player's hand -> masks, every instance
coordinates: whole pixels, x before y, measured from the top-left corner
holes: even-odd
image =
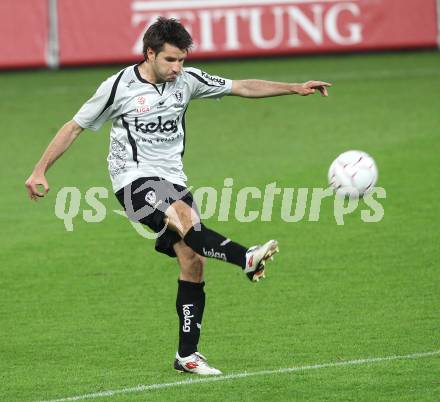
[[[330,83],[325,82],[321,81],[309,81],[299,85],[297,92],[300,96],[305,96],[316,93],[316,91],[320,91],[319,92],[322,96],[327,97],[328,95],[328,87],[332,86],[332,84]]]
[[[32,173],[30,177],[26,180],[25,185],[27,189],[30,199],[36,201],[40,198],[47,194],[49,190],[49,186],[44,174],[40,174]],[[42,185],[45,192],[40,192],[37,186]]]

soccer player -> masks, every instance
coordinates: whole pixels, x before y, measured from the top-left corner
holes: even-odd
[[[256,98],[295,94],[307,95],[319,92],[324,96],[328,95],[327,89],[331,84],[319,81],[309,81],[305,83],[282,83],[258,80],[233,80],[211,75],[196,68],[182,67],[193,42],[190,35],[177,20],[160,18],[146,30],[143,40],[144,60],[138,64],[127,67],[103,82],[92,97],[82,106],[75,116],[60,129],[43,154],[26,183],[30,198],[34,200],[44,196],[49,190],[46,171],[71,145],[84,129],[98,130],[107,120],[112,119],[108,164],[114,192],[130,219],[145,224],[157,233],[155,250],[176,258],[180,268],[176,304],[176,309],[179,319],[179,343],[173,367],[178,371],[207,375],[221,374],[220,370],[211,367],[197,348],[205,304],[204,281],[205,257],[215,258],[240,266],[251,282],[264,278],[265,264],[278,250],[278,242],[271,240],[260,246],[246,247],[208,228],[201,222],[191,194],[186,187],[187,179],[183,171],[182,159],[185,148],[185,113],[191,99],[204,98],[218,98],[227,95]],[[43,185],[44,193],[39,190],[38,185]]]

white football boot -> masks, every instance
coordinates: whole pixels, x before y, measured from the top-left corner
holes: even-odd
[[[174,362],[174,369],[180,372],[184,372],[202,375],[219,375],[223,373],[221,371],[208,365],[206,357],[199,353],[200,352],[196,352],[185,358],[180,357],[178,353],[176,353],[176,358]]]
[[[258,282],[261,278],[265,278],[265,264],[268,259],[273,259],[273,255],[278,252],[279,252],[278,243],[276,240],[271,240],[261,246],[256,246],[249,248],[246,254],[246,266],[244,272],[248,277],[251,281]]]

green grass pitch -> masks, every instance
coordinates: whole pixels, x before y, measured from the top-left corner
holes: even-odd
[[[440,150],[440,53],[434,52],[317,57],[191,64],[234,79],[255,78],[297,82],[313,79],[328,80],[334,84],[329,97],[282,97],[255,101],[230,97],[218,101],[193,101],[188,112],[185,169],[192,187],[212,186],[221,191],[225,177],[234,178],[233,202],[239,188],[276,182],[279,187],[325,187],[327,170],[334,157],[348,149],[363,149],[375,158],[379,168],[379,185],[386,189],[383,221],[367,224],[360,220],[360,208],[345,218],[345,226],[336,225],[330,199],[324,200],[318,222],[285,223],[280,217],[280,196],[276,197],[271,222],[238,223],[234,218],[220,223],[215,216],[206,222],[215,229],[249,246],[274,237],[280,241],[280,253],[268,267],[266,280],[252,285],[236,267],[210,259],[206,268],[207,303],[200,349],[225,375],[434,351],[440,350],[440,220],[439,216]],[[96,133],[86,131],[48,173],[51,192],[36,204],[28,200],[23,183],[56,130],[71,117],[104,78],[118,71],[117,67],[12,73],[0,74],[0,106],[2,121],[2,169],[0,281],[0,400],[5,402],[48,400],[145,385],[169,383],[194,378],[175,373],[171,368],[177,342],[177,319],[174,308],[178,269],[174,261],[153,251],[153,243],[140,237],[125,219],[111,211],[120,208],[112,194],[106,164],[109,124]],[[440,397],[440,357],[431,356],[272,374],[125,393],[95,399],[113,401],[325,401],[438,401]],[[82,198],[79,215],[73,220],[74,230],[68,233],[53,212],[57,193],[64,186],[76,186],[83,193],[92,186],[108,187],[107,214],[102,223],[85,223],[80,214],[89,207]],[[254,201],[250,207],[261,208],[261,202]]]

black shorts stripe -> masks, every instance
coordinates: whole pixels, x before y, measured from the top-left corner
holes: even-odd
[[[125,68],[118,76],[113,84],[111,92],[108,100],[100,114],[97,116],[99,117],[113,104],[115,97],[118,85],[122,76],[125,71]]]

